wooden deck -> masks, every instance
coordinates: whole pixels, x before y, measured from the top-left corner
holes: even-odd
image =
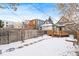
[[[58,36],[65,37],[69,36],[69,33],[68,33],[64,31],[59,31],[59,32],[51,30],[48,30],[47,33],[49,36],[56,36],[60,37]]]

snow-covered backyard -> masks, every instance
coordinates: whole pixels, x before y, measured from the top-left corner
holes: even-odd
[[[25,40],[23,44],[21,41],[17,42],[4,45],[0,45],[0,50],[2,50],[2,53],[0,55],[3,56],[75,56],[76,54],[75,52],[74,54],[75,48],[76,47],[74,47],[72,42],[68,42],[65,40],[71,40],[71,38],[69,37],[53,37],[46,35],[45,35],[35,38]]]

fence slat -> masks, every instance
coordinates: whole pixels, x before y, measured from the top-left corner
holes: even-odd
[[[0,31],[0,45],[3,44],[7,44],[12,42],[23,41],[30,38],[34,38],[40,36],[44,34],[44,31],[40,30],[32,30],[20,29],[3,29],[1,30]]]

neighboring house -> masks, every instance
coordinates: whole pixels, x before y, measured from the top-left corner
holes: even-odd
[[[22,28],[22,26],[21,22],[17,22],[11,21],[4,21],[4,27],[2,28]]]
[[[30,20],[26,20],[23,22],[24,28],[27,28],[28,23],[29,25]]]
[[[4,21],[4,27],[2,28],[14,28],[14,24],[13,26],[14,22],[10,21]]]
[[[46,21],[43,23],[48,24],[53,24],[53,22],[50,16],[47,20],[46,18]]]
[[[52,24],[43,24],[42,26],[42,30],[52,30]]]
[[[44,24],[44,21],[39,19],[34,19],[30,20],[28,23],[27,21],[27,26],[25,26],[29,29],[35,29],[40,30],[41,29],[41,25]]]
[[[27,23],[27,28],[30,29],[35,29],[36,25],[36,21],[34,20],[30,20],[28,24]]]
[[[74,20],[70,20],[63,16],[62,16],[60,20],[56,23],[57,25],[64,26],[63,28],[62,26],[62,30],[67,32],[71,33],[76,30],[73,28],[75,28],[75,24]]]
[[[69,29],[65,26],[68,26],[69,21],[70,23],[69,19],[68,19],[63,16],[62,16],[59,21],[55,24],[57,26],[54,26],[54,30],[58,33],[53,34],[55,35],[62,36],[68,36],[69,35],[68,32],[65,32]]]
[[[53,22],[49,16],[49,19],[46,20],[42,26],[42,30],[53,30]]]
[[[22,23],[20,22],[14,22],[14,28],[22,28]]]
[[[39,19],[37,21],[36,19],[37,26],[36,24],[36,29],[42,30],[41,29],[43,28],[41,27],[44,23],[44,21]]]
[[[69,24],[69,19],[68,19],[63,16],[62,16],[58,22],[56,24],[55,30],[59,31],[59,27],[62,27],[62,30],[66,30],[65,27],[67,24],[68,22]]]
[[[64,25],[65,24],[69,22],[69,19],[68,19],[63,16],[62,16],[58,22],[56,24]]]

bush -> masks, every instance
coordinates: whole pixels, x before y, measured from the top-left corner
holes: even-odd
[[[4,24],[4,23],[1,19],[0,21],[0,28],[3,28]]]

